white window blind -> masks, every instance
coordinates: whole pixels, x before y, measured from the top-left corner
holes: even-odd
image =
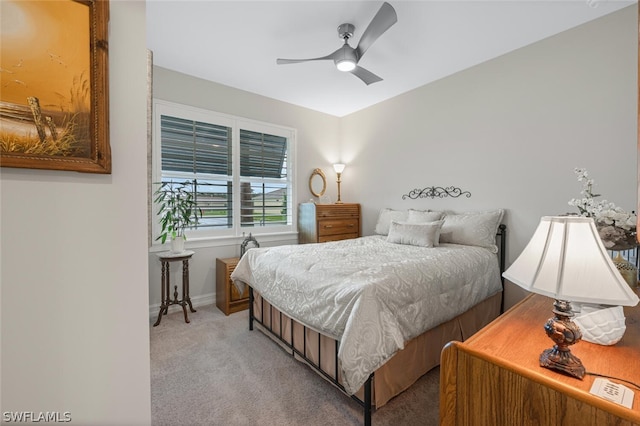
[[[204,237],[210,236],[239,235],[248,232],[255,234],[293,231],[292,178],[289,173],[295,136],[295,130],[264,123],[255,122],[199,109],[157,101],[155,105],[156,133],[154,137],[161,156],[155,162],[160,170],[153,171],[158,181],[190,182],[198,212],[196,224],[189,232]]]
[[[290,219],[287,202],[287,138],[279,136],[240,129],[240,155],[241,209],[241,227],[248,227],[278,225],[285,225]]]
[[[161,147],[162,181],[191,181],[196,205],[196,225],[193,229],[212,228],[233,228],[232,201],[232,128],[168,115],[161,115]]]

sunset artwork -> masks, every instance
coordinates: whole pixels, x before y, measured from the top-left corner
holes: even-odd
[[[92,60],[92,8],[95,3],[66,0],[1,0],[0,5],[0,153],[4,162],[17,159],[51,159],[58,161],[87,160],[96,155],[95,140],[96,136],[95,93],[95,64]],[[35,168],[50,168],[45,164]]]

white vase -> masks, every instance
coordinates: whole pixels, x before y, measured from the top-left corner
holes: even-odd
[[[184,252],[184,245],[185,239],[184,241],[184,236],[177,236],[171,240],[171,252],[174,253],[180,253]]]
[[[582,333],[582,340],[601,345],[613,345],[622,339],[626,329],[624,312],[622,306],[598,306],[594,307],[587,305],[582,305],[573,320],[579,327]]]

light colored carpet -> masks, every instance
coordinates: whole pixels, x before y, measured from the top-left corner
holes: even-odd
[[[302,363],[295,360],[259,330],[248,330],[248,310],[226,316],[213,305],[198,307],[196,313],[189,312],[190,324],[186,324],[181,311],[164,316],[159,326],[151,327],[156,317],[150,320],[151,381],[152,426],[172,425],[301,425],[318,426],[363,424],[361,407]],[[438,425],[439,371],[437,367],[428,373],[409,389],[372,414],[373,426],[392,425]]]

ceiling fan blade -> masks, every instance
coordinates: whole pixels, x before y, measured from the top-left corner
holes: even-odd
[[[359,66],[357,66],[350,72],[359,78],[367,85],[378,82],[383,80],[382,78],[365,69]]]
[[[339,49],[328,55],[323,57],[304,59],[283,59],[279,58],[275,61],[278,65],[285,64],[290,64],[306,62],[310,61],[327,60],[332,60],[336,59],[337,55],[341,50],[342,49]]]
[[[397,22],[397,16],[394,8],[389,3],[385,2],[381,7],[363,34],[356,49],[359,58],[361,58],[369,47],[386,31]]]

